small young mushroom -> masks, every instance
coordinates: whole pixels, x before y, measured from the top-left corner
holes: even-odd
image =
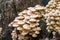
[[[32,37],[37,37],[37,35],[35,34],[33,34]]]
[[[39,31],[35,31],[36,35],[37,34],[41,33]]]

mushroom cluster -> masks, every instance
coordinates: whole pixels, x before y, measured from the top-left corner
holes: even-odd
[[[45,11],[45,7],[38,5],[34,6],[36,7],[30,7],[25,10],[24,10],[17,15],[19,16],[15,18],[14,21],[9,24],[9,26],[13,26],[13,27],[17,28],[18,31],[19,29],[20,35],[25,36],[28,34],[32,36],[33,37],[37,37],[37,36],[40,32],[41,28],[39,26],[40,19],[41,21],[43,18],[42,14],[43,15]]]
[[[16,29],[14,29],[11,34],[12,36],[12,40],[16,40],[17,36],[16,31]]]
[[[39,24],[40,20],[44,20],[43,19],[45,20],[47,24],[47,28],[48,32],[55,31],[59,32],[60,34],[60,0],[52,0],[50,1],[49,1],[47,5],[46,6],[46,7],[39,5],[34,6],[36,7],[30,7],[23,11],[18,14],[18,18],[17,16],[14,21],[9,24],[9,26],[13,26],[14,27],[18,30],[19,30],[20,34],[17,35],[20,36],[22,36],[20,37],[18,38],[21,39],[21,37],[22,37],[23,40],[23,37],[26,37],[26,35],[31,35],[33,37],[37,37],[38,35],[39,34],[40,34],[41,27],[40,29]],[[13,32],[14,32],[14,31],[13,30]]]
[[[60,32],[60,0],[51,0],[50,3],[49,1],[47,6],[46,4],[46,11],[45,9],[46,13],[45,15],[44,15],[46,20],[47,26],[47,28],[48,32],[55,31]]]
[[[46,6],[46,13],[48,13],[53,10],[53,11],[56,10],[60,10],[60,0],[50,0]]]

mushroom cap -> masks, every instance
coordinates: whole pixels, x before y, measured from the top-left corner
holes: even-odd
[[[39,31],[42,29],[39,27],[35,28]]]
[[[24,14],[27,14],[27,10],[25,10],[21,12]]]
[[[32,28],[37,26],[33,24],[30,24],[31,29]]]
[[[16,23],[12,24],[13,27],[17,27],[20,26]]]
[[[60,17],[55,17],[55,20],[60,20]]]
[[[20,20],[16,19],[15,18],[14,22],[18,22]]]
[[[21,12],[17,15],[22,16],[24,14]]]
[[[15,22],[11,22],[8,26],[13,26],[11,25]]]
[[[39,6],[41,7],[35,7],[36,10],[45,10],[45,7]]]
[[[24,36],[28,34],[28,32],[22,32],[22,33],[20,34]]]
[[[37,37],[37,35],[35,34],[33,34],[32,37]]]
[[[30,23],[29,19],[24,19],[23,21],[28,24],[30,24]]]
[[[18,20],[24,19],[24,16],[19,16],[14,19],[20,19]]]
[[[41,17],[43,16],[33,14],[33,15],[30,16],[30,18],[36,18]]]
[[[28,10],[27,13],[27,15],[32,15],[33,14],[31,10]]]
[[[37,5],[34,7],[40,7],[42,5]]]
[[[41,33],[39,31],[35,31],[36,35],[37,34]]]
[[[55,21],[52,21],[49,23],[54,24],[55,24]]]
[[[21,20],[16,23],[20,25],[26,24],[25,23],[25,21]]]
[[[55,29],[60,30],[60,29],[59,25],[58,27],[55,27]]]
[[[34,31],[40,31],[42,29],[40,27],[36,27],[36,28],[31,29]]]
[[[55,18],[54,17],[50,17],[50,19],[54,20]]]
[[[31,19],[28,21],[32,22],[36,22],[36,19]]]
[[[30,27],[34,28],[35,27],[39,25],[39,23],[30,23]]]
[[[17,30],[23,30],[23,28],[21,27],[17,27]]]
[[[24,29],[29,30],[30,30],[30,25],[28,24],[24,24],[23,27]]]
[[[37,10],[33,7],[30,7],[27,9],[32,11],[33,12]]]
[[[25,19],[30,19],[30,16],[25,16]]]
[[[49,29],[54,29],[54,27],[53,26],[49,26]]]
[[[57,21],[56,24],[59,25],[60,25],[60,21]]]

